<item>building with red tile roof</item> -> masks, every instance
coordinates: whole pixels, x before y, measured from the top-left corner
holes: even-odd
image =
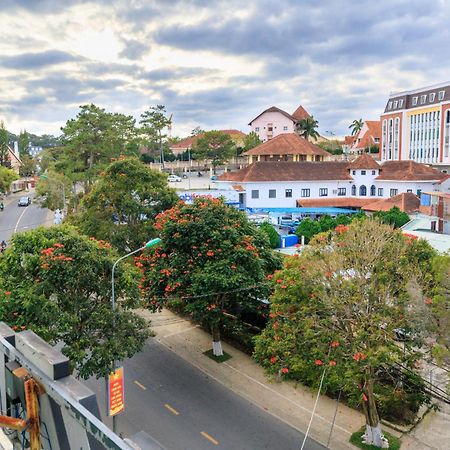
[[[260,161],[325,161],[330,159],[332,155],[304,138],[295,133],[281,134],[270,140],[265,142],[242,154],[248,157],[248,163]]]
[[[373,201],[363,206],[362,209],[369,212],[384,211],[388,211],[392,208],[395,207],[399,208],[402,212],[409,214],[419,211],[420,202],[420,198],[413,193],[409,192],[404,192],[390,198]]]
[[[377,206],[382,208],[405,202],[403,208],[409,211],[415,197],[420,195],[423,191],[430,191],[450,192],[450,176],[429,167],[409,161],[378,163],[368,154],[363,154],[351,163],[344,161],[303,162],[289,161],[257,161],[240,170],[226,173],[218,177],[216,184],[220,189],[236,189],[232,186],[239,186],[239,195],[240,203],[250,208],[267,207],[294,207],[298,205],[305,206],[335,206],[359,208],[378,201],[387,200]]]
[[[355,136],[346,136],[344,144],[348,153],[353,154],[361,154],[368,151],[368,149],[375,147],[379,148],[381,140],[381,133],[382,133],[380,121],[365,121],[362,127]]]

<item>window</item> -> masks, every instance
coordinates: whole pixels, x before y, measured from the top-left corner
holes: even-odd
[[[445,95],[445,91],[439,91],[438,96],[439,101],[442,101],[444,99]]]
[[[288,131],[288,126],[283,126],[283,131]]]
[[[310,197],[310,189],[301,189],[301,197]]]
[[[425,104],[427,97],[426,93],[425,95],[421,95],[420,98],[420,102],[421,104]]]
[[[435,98],[436,93],[435,95],[435,93],[430,93],[429,96],[429,100],[430,102],[434,102]]]
[[[274,189],[269,189],[269,198],[276,198],[276,190]]]
[[[399,108],[402,108],[403,106],[403,99],[400,99],[399,102]]]
[[[254,199],[258,199],[259,197],[259,190],[252,190],[251,193],[251,198]]]
[[[413,97],[412,100],[412,106],[416,106],[417,105],[418,97],[416,96],[417,97]]]
[[[378,196],[382,197],[383,195],[383,188],[378,188]]]
[[[407,189],[407,193],[412,193],[413,192],[412,189]]]
[[[389,101],[388,104],[388,108],[389,110],[392,109],[393,102],[391,101]]]
[[[398,193],[398,189],[390,189],[390,197],[396,196]]]
[[[292,198],[292,189],[286,189],[285,192],[285,197],[288,198]]]
[[[372,175],[376,175],[376,170],[372,170]]]
[[[366,196],[367,194],[367,189],[365,185],[361,185],[359,189],[359,195],[362,196]]]
[[[370,189],[370,194],[371,196],[375,196],[376,194],[376,188],[373,184]]]
[[[361,175],[366,175],[366,171],[365,170],[361,170]]]
[[[357,190],[356,186],[354,184],[351,189],[352,196],[356,196]]]
[[[345,196],[346,194],[346,188],[338,188],[338,196]]]
[[[260,131],[260,127],[255,127],[255,131],[258,132]]]
[[[320,197],[324,196],[328,196],[328,188],[320,188],[319,191],[319,195]]]
[[[398,106],[398,100],[394,100],[393,104],[393,108],[396,109]]]
[[[352,170],[352,174],[355,175],[356,175],[356,170]]]

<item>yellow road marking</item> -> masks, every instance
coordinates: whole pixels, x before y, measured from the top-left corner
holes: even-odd
[[[215,445],[219,445],[219,442],[207,433],[203,431],[202,430],[201,435],[204,437]]]
[[[146,390],[146,387],[136,380],[133,382],[143,390]]]
[[[164,404],[165,407],[171,412],[175,415],[179,415],[179,412],[172,407],[168,404]]]

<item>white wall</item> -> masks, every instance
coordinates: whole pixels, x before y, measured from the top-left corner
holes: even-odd
[[[272,122],[273,126],[273,137],[285,133],[290,133],[295,132],[294,122],[282,114],[278,112],[266,112],[252,122],[251,125],[252,130],[256,133],[263,142],[267,142],[267,124]],[[259,127],[259,131],[255,131],[257,127]],[[287,130],[283,130],[286,125]]]

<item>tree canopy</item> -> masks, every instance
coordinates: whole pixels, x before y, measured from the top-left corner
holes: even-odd
[[[235,145],[230,135],[222,132],[213,130],[205,133],[203,136],[198,139],[192,150],[193,154],[196,159],[210,159],[215,173],[217,166],[223,164],[235,155]]]
[[[113,263],[117,257],[106,242],[84,237],[71,227],[61,226],[49,228],[40,228],[13,236],[7,250],[0,256],[0,319],[19,331],[29,327],[50,344],[63,343],[62,352],[69,357],[79,375],[84,378],[94,375],[99,377],[108,375],[114,361],[130,357],[142,348],[149,333],[146,322],[130,310],[138,305],[139,293],[137,286],[138,275],[134,267],[124,262],[117,270],[115,284],[118,306],[116,313],[111,310],[111,272]]]
[[[3,121],[0,121],[0,165],[6,167],[10,167],[9,151],[8,147],[9,143],[9,137],[8,132],[5,127]]]
[[[317,120],[312,116],[300,120],[296,125],[297,129],[297,133],[304,138],[309,141],[311,139],[316,140],[320,136],[317,130],[319,124]]]
[[[411,368],[418,356],[409,342],[405,343],[406,351],[394,341],[396,329],[410,327],[407,311],[414,301],[424,306],[424,294],[428,288],[430,258],[433,253],[425,242],[413,240],[376,221],[366,220],[338,226],[334,232],[317,236],[300,256],[290,258],[284,269],[274,275],[275,292],[271,299],[270,321],[267,328],[257,340],[255,357],[263,363],[269,372],[315,384],[326,368],[324,386],[337,385],[346,393],[351,403],[362,405],[366,418],[366,441],[380,447],[382,443],[376,395],[381,380],[383,369],[399,362]]]
[[[154,221],[155,217],[164,210],[173,206],[179,199],[175,191],[168,186],[166,176],[160,172],[150,169],[136,158],[121,158],[113,162],[101,173],[99,178],[92,190],[82,201],[79,212],[67,219],[79,228],[84,234],[108,241],[122,253],[139,248],[142,244],[155,236]]]
[[[379,211],[375,212],[373,216],[383,223],[391,225],[395,228],[399,228],[406,224],[406,223],[410,221],[408,214],[402,211],[396,206],[394,206],[388,211]]]
[[[158,216],[155,227],[159,230],[162,244],[154,253],[140,257],[138,263],[143,273],[142,287],[150,309],[156,310],[172,299],[181,298],[185,305],[185,310],[191,314],[194,319],[206,325],[212,332],[214,355],[221,355],[220,330],[226,318],[225,313],[239,314],[243,312],[257,309],[261,304],[260,299],[266,298],[269,292],[266,276],[280,267],[280,259],[269,247],[268,238],[249,222],[244,213],[226,205],[220,199],[196,198],[193,204],[178,204]]]
[[[14,170],[8,168],[3,166],[0,166],[0,193],[5,193],[10,190],[11,183],[19,178],[19,177]]]

